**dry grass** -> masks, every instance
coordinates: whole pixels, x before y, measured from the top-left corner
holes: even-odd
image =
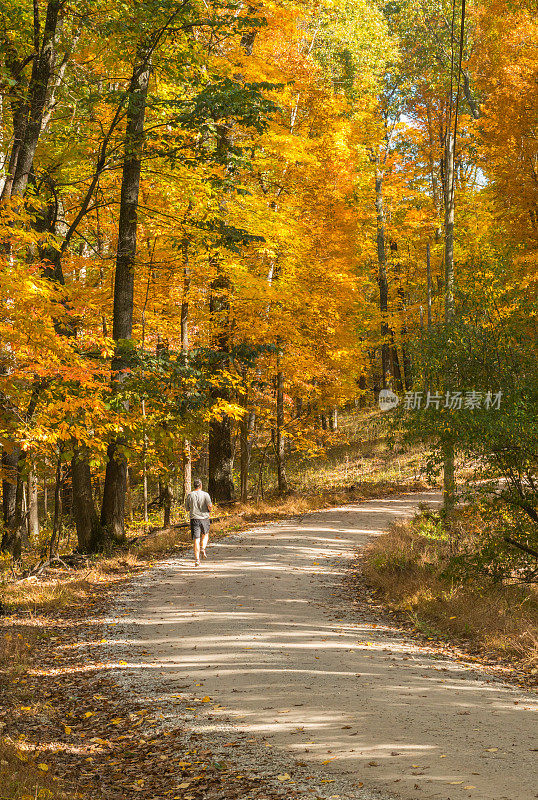
[[[52,782],[39,767],[39,762],[32,759],[23,749],[19,749],[14,743],[0,739],[0,797],[4,800],[69,800],[74,795],[67,795],[55,788]]]
[[[418,628],[428,633],[463,642],[473,651],[485,657],[503,660],[534,674],[538,673],[538,587],[511,584],[499,585],[487,578],[456,581],[443,575],[449,559],[448,540],[418,534],[412,523],[394,524],[390,532],[374,540],[365,557],[365,575],[369,584],[378,590],[384,601],[393,608],[406,612]]]
[[[9,610],[15,609],[35,613],[47,613],[53,611],[60,611],[82,603],[86,600],[90,587],[90,581],[85,577],[78,576],[72,577],[68,574],[57,571],[55,577],[39,578],[26,580],[7,585],[2,592],[2,600]]]
[[[123,580],[143,566],[135,555],[129,552],[119,552],[111,556],[90,558],[80,568],[73,569],[59,568],[47,569],[42,576],[36,576],[13,582],[5,582],[1,590],[1,599],[8,611],[23,611],[35,614],[44,614],[85,608],[94,595],[96,587]]]
[[[40,761],[33,752],[26,748],[24,738],[16,742],[3,734],[3,723],[0,722],[0,797],[5,800],[68,800],[68,796],[55,790],[51,780],[39,765]],[[19,633],[10,632],[0,636],[0,695],[13,698],[13,691],[17,691],[17,701],[22,702],[33,702],[25,686],[25,676],[28,670],[30,653],[32,646],[31,641]]]
[[[23,638],[22,634],[14,634],[10,632],[0,635],[0,687],[4,687],[8,684],[16,681],[24,675],[27,670],[28,664],[28,652],[30,648],[29,642]]]
[[[131,556],[136,558],[140,561],[147,561],[167,554],[177,549],[183,549],[190,545],[191,541],[190,532],[184,529],[177,529],[171,528],[158,531],[144,539],[138,544],[132,545],[131,550]]]

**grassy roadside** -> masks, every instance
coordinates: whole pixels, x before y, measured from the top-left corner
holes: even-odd
[[[362,567],[365,580],[375,591],[375,598],[392,610],[402,612],[418,631],[429,637],[440,639],[459,646],[466,652],[490,663],[498,663],[532,680],[538,675],[538,586],[519,583],[514,579],[499,583],[484,575],[455,576],[451,568],[450,542],[425,518],[419,516],[413,521],[394,524],[390,532],[375,539],[362,557]]]

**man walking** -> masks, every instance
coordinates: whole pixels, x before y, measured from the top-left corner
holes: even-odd
[[[189,512],[190,518],[191,535],[193,542],[195,566],[200,566],[200,554],[206,559],[206,549],[209,537],[210,519],[210,513],[213,507],[210,495],[202,490],[202,483],[200,479],[195,479],[193,483],[194,489],[187,496],[185,502],[185,508]]]

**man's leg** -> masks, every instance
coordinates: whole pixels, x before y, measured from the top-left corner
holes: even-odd
[[[210,520],[204,520],[201,524],[201,531],[202,539],[201,543],[202,555],[206,559],[206,549],[208,542],[209,536]]]
[[[195,563],[198,564],[200,563],[200,537],[198,536],[193,539],[194,557]]]
[[[197,520],[190,519],[191,534],[193,543],[194,556],[195,564],[200,564],[200,536],[201,532]]]

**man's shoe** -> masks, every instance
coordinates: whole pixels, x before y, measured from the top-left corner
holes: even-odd
[[[200,566],[200,562],[199,560],[195,560],[195,566]]]
[[[203,549],[201,556],[202,554],[202,558],[206,559],[207,557],[206,551],[204,550]]]

